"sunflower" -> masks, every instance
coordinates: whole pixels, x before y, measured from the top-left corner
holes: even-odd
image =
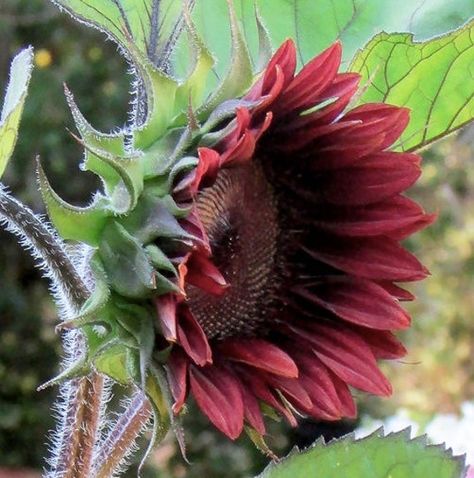
[[[181,411],[188,395],[192,395],[200,409],[219,430],[232,439],[239,437],[245,424],[262,436],[266,433],[261,405],[271,407],[296,426],[295,412],[323,420],[335,420],[357,414],[350,387],[385,397],[391,393],[391,385],[378,368],[377,359],[400,359],[406,351],[392,332],[409,327],[411,319],[399,303],[414,297],[395,283],[422,280],[428,273],[421,263],[400,245],[400,241],[434,221],[416,203],[402,194],[420,176],[420,157],[414,154],[389,151],[409,122],[408,109],[379,103],[350,107],[359,86],[359,74],[338,72],[341,60],[341,46],[337,42],[303,67],[297,74],[295,44],[289,39],[276,51],[258,80],[237,103],[234,117],[217,126],[222,133],[216,143],[198,148],[199,164],[176,182],[173,195],[179,203],[191,203],[192,213],[181,223],[198,240],[178,258],[180,290],[155,299],[162,334],[173,345],[167,368],[175,415]]]

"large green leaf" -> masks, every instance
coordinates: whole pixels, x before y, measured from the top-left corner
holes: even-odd
[[[393,34],[381,33],[372,39],[364,50],[360,51],[353,61],[350,69],[361,73],[365,82],[370,81],[370,84],[361,98],[361,102],[384,102],[411,108],[411,120],[400,140],[398,148],[402,150],[416,150],[470,122],[474,117],[474,21],[455,32],[426,42],[414,42],[411,34]]]
[[[11,66],[10,75],[10,79],[8,84],[3,107],[0,117],[0,177],[2,176],[10,158],[17,140],[18,129],[32,69],[33,51],[31,47],[20,52],[14,59]]]
[[[420,437],[410,441],[409,430],[391,434],[384,437],[380,430],[368,437],[355,441],[352,435],[333,441],[326,445],[323,441],[318,441],[310,448],[300,453],[293,453],[278,464],[272,463],[258,478],[297,478],[301,477],[336,478],[344,477],[357,478],[460,478],[464,476],[464,457],[452,457],[450,450],[446,451],[443,445],[427,445],[425,437]]]
[[[418,40],[430,38],[457,28],[474,16],[473,0],[456,0],[452,1],[434,0],[255,0],[261,18],[269,33],[273,47],[277,47],[287,38],[293,38],[297,43],[300,62],[306,62],[337,39],[342,41],[344,48],[344,59],[346,63],[352,58],[357,49],[362,47],[377,33],[383,30],[390,32],[412,32]],[[193,18],[199,32],[217,59],[216,74],[220,77],[229,63],[230,38],[227,6],[225,0],[197,0],[193,12]],[[254,1],[242,0],[234,0],[238,18],[242,21],[244,33],[253,57],[257,58],[258,33],[255,17]],[[177,60],[179,71],[182,71],[187,49],[181,48]]]

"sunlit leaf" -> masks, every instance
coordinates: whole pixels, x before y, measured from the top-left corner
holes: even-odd
[[[13,60],[10,71],[10,77],[0,118],[0,177],[2,176],[10,158],[17,140],[18,129],[32,69],[33,53],[32,47],[20,52]]]
[[[258,478],[283,478],[306,477],[339,478],[343,476],[354,478],[380,478],[384,477],[397,478],[433,478],[462,478],[464,474],[464,457],[453,457],[450,450],[446,451],[443,445],[427,445],[425,437],[420,437],[410,441],[409,430],[383,436],[380,430],[367,437],[355,441],[353,434],[326,444],[322,441],[316,442],[313,446],[302,452],[292,453],[279,463],[270,465]]]
[[[402,135],[398,147],[402,150],[416,150],[450,133],[474,119],[474,21],[464,27],[445,36],[421,43],[414,42],[411,34],[394,34],[380,33],[357,55],[350,69],[361,73],[364,81],[370,80],[370,84],[361,98],[361,102],[383,102],[411,108],[411,119],[408,127]]]
[[[469,20],[474,14],[471,0],[444,1],[440,0],[300,0],[260,0],[250,1],[234,0],[238,18],[241,20],[246,41],[256,63],[258,56],[258,31],[255,16],[255,2],[263,23],[269,33],[274,50],[286,39],[293,38],[297,44],[300,62],[305,63],[337,39],[341,39],[344,49],[343,56],[346,66],[358,48],[362,47],[377,33],[383,30],[389,32],[412,32],[417,40],[423,40],[457,28]],[[226,2],[211,0],[197,0],[193,12],[193,19],[200,34],[217,59],[216,74],[221,77],[229,63],[230,33]],[[182,47],[176,60],[180,72],[185,62],[186,49]]]

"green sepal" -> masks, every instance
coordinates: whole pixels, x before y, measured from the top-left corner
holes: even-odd
[[[51,379],[37,387],[37,391],[41,391],[53,386],[61,384],[69,380],[87,375],[90,369],[86,356],[83,356],[73,363],[66,368],[57,375]]]
[[[245,40],[238,22],[234,6],[232,1],[228,0],[231,34],[232,49],[230,67],[226,75],[221,83],[202,107],[197,110],[198,119],[207,118],[212,111],[220,104],[229,99],[240,97],[251,85],[254,77],[250,55]]]
[[[152,435],[146,452],[139,466],[139,473],[155,445],[164,439],[170,428],[172,419],[171,400],[169,395],[167,382],[163,372],[156,367],[150,367],[146,380],[146,387],[145,392],[150,401],[153,412],[153,426]]]
[[[196,168],[199,162],[198,158],[191,156],[184,156],[177,161],[174,165],[170,171],[167,179],[170,186],[174,184],[177,177],[183,173],[192,170]]]
[[[19,125],[21,117],[33,66],[33,50],[31,47],[21,51],[13,60],[10,69],[10,79],[8,84],[3,107],[1,111],[0,120],[0,178],[3,174],[13,152],[17,139]]]
[[[90,206],[82,208],[71,205],[58,196],[51,186],[39,161],[37,163],[37,171],[39,180],[40,190],[48,212],[49,217],[63,239],[69,239],[87,243],[92,246],[97,246],[100,240],[101,234],[107,222],[108,218],[112,213],[108,208],[108,201],[104,196],[97,195]]]
[[[143,298],[149,296],[154,287],[153,280],[154,269],[151,263],[141,244],[120,224],[116,221],[110,221],[104,229],[99,246],[99,252],[109,283],[113,290],[125,297],[132,298]]]
[[[145,150],[149,148],[158,140],[162,137],[168,128],[175,113],[175,98],[178,87],[178,82],[157,69],[147,59],[143,59],[137,62],[137,66],[146,91],[147,99],[147,117],[145,123],[134,131],[133,143],[134,147],[141,150]]]
[[[107,328],[109,324],[100,316],[100,312],[107,304],[111,295],[107,280],[107,277],[100,258],[96,251],[90,261],[90,265],[94,279],[95,286],[93,291],[90,296],[83,305],[76,316],[59,324],[56,329],[60,330],[68,328],[78,328],[88,324],[97,324],[105,326]]]
[[[214,65],[215,61],[212,55],[198,34],[190,16],[188,11],[185,10],[184,15],[185,25],[188,36],[189,45],[193,51],[194,66],[191,72],[183,83],[178,88],[176,94],[176,111],[185,111],[190,107],[195,109],[199,107],[202,103],[204,95],[206,89],[207,79]],[[183,122],[186,118],[186,114],[181,113],[174,123],[179,124]]]
[[[277,422],[281,422],[281,417],[275,410],[275,409],[269,406],[265,403],[264,402],[260,402],[260,407],[263,415]]]
[[[200,133],[205,137],[213,137],[213,144],[224,137],[235,128],[234,124],[226,126],[219,131],[213,131],[221,122],[235,118],[237,108],[241,107],[251,109],[257,105],[258,105],[258,101],[251,101],[240,99],[229,99],[220,104],[214,109],[200,129]],[[210,143],[206,141],[206,145]]]
[[[183,229],[179,224],[175,216],[184,217],[188,214],[188,210],[179,208],[169,195],[162,198],[153,196],[151,194],[143,193],[137,206],[132,213],[119,221],[126,231],[142,244],[146,244],[154,241],[159,237],[163,237],[181,239],[192,239],[192,236]]]
[[[126,156],[125,141],[125,134],[122,132],[114,134],[105,134],[94,129],[81,113],[75,102],[74,97],[70,90],[64,85],[65,94],[68,105],[70,109],[77,129],[83,141],[94,148],[107,151],[112,154],[122,157]]]
[[[104,374],[121,384],[126,385],[130,383],[130,379],[127,367],[127,348],[120,344],[116,344],[107,348],[95,357],[93,361],[96,371]]]
[[[119,156],[85,142],[81,139],[75,138],[82,144],[86,150],[86,158],[83,166],[85,170],[91,171],[100,176],[106,186],[106,190],[111,197],[111,208],[115,214],[125,214],[134,208],[143,189],[144,183],[144,178],[142,160],[142,153],[136,151],[125,156]]]
[[[145,250],[149,257],[151,262],[156,270],[163,270],[172,273],[176,277],[178,276],[176,268],[171,261],[167,256],[156,244],[151,244],[147,246],[146,245]]]
[[[151,262],[155,268],[155,283],[156,289],[155,291],[156,295],[160,295],[171,292],[179,293],[180,290],[178,285],[167,277],[159,272],[160,269],[172,274],[175,278],[179,277],[176,268],[166,255],[154,244],[150,244],[144,248]]]
[[[138,349],[134,351],[130,349],[129,354],[129,369],[134,380],[141,384],[143,389],[145,385],[146,371],[150,365],[155,339],[154,323],[153,316],[148,310],[135,304],[119,303],[118,306],[123,313],[117,315],[117,320],[122,327],[133,336],[136,341]],[[132,355],[136,353],[136,359]]]
[[[256,430],[250,426],[246,425],[244,428],[247,435],[254,444],[258,450],[259,450],[264,454],[273,460],[277,460],[279,458],[275,454],[269,447],[265,441],[263,436]]]
[[[270,36],[268,31],[264,25],[259,11],[255,3],[255,13],[258,36],[258,56],[256,64],[256,69],[258,72],[262,71],[266,67],[270,60],[273,52]]]
[[[145,179],[150,179],[166,175],[174,165],[178,159],[184,154],[186,150],[190,148],[193,137],[191,129],[187,127],[177,127],[171,129],[158,141],[150,148],[145,151],[142,159]]]

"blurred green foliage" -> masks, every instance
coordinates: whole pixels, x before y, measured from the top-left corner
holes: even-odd
[[[388,413],[400,405],[428,414],[438,411],[456,411],[460,403],[474,395],[474,371],[470,365],[474,350],[474,322],[471,317],[474,303],[474,171],[471,145],[474,138],[474,130],[470,129],[441,143],[426,153],[423,178],[413,192],[428,211],[438,211],[439,219],[435,225],[412,240],[409,245],[430,269],[433,276],[414,288],[418,301],[408,306],[414,317],[413,328],[403,337],[411,353],[403,362],[385,365],[385,369],[394,383],[395,393],[393,399],[385,401],[364,398],[361,409],[372,414]],[[105,42],[102,34],[77,24],[49,4],[47,0],[0,0],[0,85],[5,85],[10,60],[19,49],[30,44],[35,47],[35,68],[20,130],[20,137],[15,154],[3,181],[36,211],[44,211],[35,181],[34,156],[39,154],[56,190],[66,199],[79,204],[87,202],[89,195],[97,186],[93,175],[75,173],[81,158],[81,148],[66,131],[74,126],[63,95],[63,82],[67,83],[87,119],[98,129],[105,131],[122,126],[127,120],[129,80],[126,63],[110,41]],[[17,245],[12,236],[0,231],[0,466],[26,466],[40,469],[44,464],[46,432],[54,426],[50,406],[56,389],[36,393],[36,387],[54,374],[60,352],[59,339],[54,333],[55,311],[47,292],[47,285],[33,266],[33,262]],[[189,459],[195,465],[188,467],[181,457],[175,441],[171,438],[153,455],[150,467],[144,477],[179,478],[237,478],[260,472],[267,460],[244,438],[233,444],[211,429],[202,415],[190,412],[185,420]],[[291,431],[283,424],[271,424],[269,442],[282,453],[296,441],[306,443],[322,432],[335,433],[335,429],[307,423],[297,431]],[[348,425],[343,424],[338,432],[348,431]],[[126,476],[135,476],[133,468]]]

